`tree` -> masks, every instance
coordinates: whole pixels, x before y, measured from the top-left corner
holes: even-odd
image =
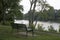
[[[35,14],[35,9],[37,5],[36,6],[37,2],[41,8],[40,12],[41,10],[43,12],[44,9],[48,9],[50,7],[48,6],[50,5],[46,4],[46,0],[30,0],[30,5],[31,3],[30,9],[28,13],[29,13],[29,18],[31,14],[32,15],[30,20],[30,17],[29,20],[29,26],[31,23],[32,25],[35,18],[34,15],[35,17],[34,12]],[[36,16],[37,17],[39,14],[36,15]],[[36,21],[35,26],[37,22],[38,21]],[[32,13],[31,11],[32,9]],[[31,19],[32,19],[32,20],[31,21]]]
[[[1,15],[0,21],[3,20],[3,24],[5,24],[6,18],[7,16],[5,15],[11,15],[8,17],[11,17],[13,21],[14,15],[15,17],[17,13],[21,14],[21,10],[23,10],[22,5],[19,5],[19,2],[22,0],[0,0],[0,15],[1,13],[0,17]],[[7,19],[8,19],[8,18],[7,17]]]
[[[48,10],[49,18],[49,20],[52,20],[50,21],[54,20],[55,16],[54,12],[55,14],[55,11],[53,7],[49,7],[51,8]]]
[[[29,18],[29,26],[30,26],[30,24],[33,24],[34,18],[35,9],[37,0],[30,0],[30,4],[31,4],[29,12],[29,16],[30,18],[30,15],[32,15],[30,20]],[[33,10],[32,8],[33,5]],[[32,11],[31,12],[31,10],[32,10]],[[32,20],[31,21],[31,19],[32,19]]]

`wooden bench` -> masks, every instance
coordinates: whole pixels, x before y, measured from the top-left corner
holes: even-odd
[[[31,27],[27,27],[25,24],[21,24],[13,23],[11,24],[12,28],[13,29],[17,29],[17,31],[18,33],[18,30],[22,30],[26,31],[26,36],[28,36],[28,32],[32,32],[32,36],[34,34],[33,29]]]

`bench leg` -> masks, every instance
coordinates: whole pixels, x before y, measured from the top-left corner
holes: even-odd
[[[26,31],[26,37],[28,37],[28,31]]]
[[[32,31],[32,36],[34,36],[34,31]]]

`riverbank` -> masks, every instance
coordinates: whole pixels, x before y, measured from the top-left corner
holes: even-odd
[[[21,34],[17,35],[15,33],[17,32],[14,31],[12,35],[11,30],[12,30],[11,26],[8,26],[0,25],[0,40],[60,40],[60,36],[53,35],[44,33],[40,33],[40,31],[38,35],[37,33],[38,36],[33,36],[35,37],[30,36],[26,37],[25,35],[19,35]]]

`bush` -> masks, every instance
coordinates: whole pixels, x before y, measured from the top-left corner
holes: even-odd
[[[57,32],[53,27],[51,24],[49,27],[48,25],[48,31],[51,32]]]
[[[34,24],[30,24],[32,30],[33,29],[34,30],[35,29],[35,25]]]
[[[60,31],[60,24],[59,26],[59,33]]]
[[[10,25],[12,21],[5,21],[5,23],[3,24],[3,21],[1,21],[1,23],[2,25]]]
[[[38,26],[38,31],[44,31],[44,29],[39,23]]]

